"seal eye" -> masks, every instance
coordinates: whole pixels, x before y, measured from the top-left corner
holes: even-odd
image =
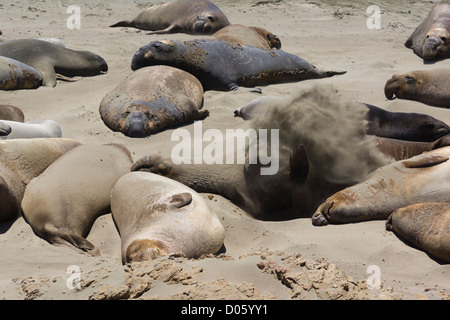
[[[446,42],[447,38],[445,37],[441,37],[441,40],[444,42]]]
[[[209,16],[207,17],[209,21],[214,22],[215,20],[213,16]]]
[[[406,76],[405,79],[407,84],[414,84],[416,83],[416,79],[410,76]]]

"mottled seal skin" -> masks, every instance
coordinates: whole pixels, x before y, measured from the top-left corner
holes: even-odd
[[[36,234],[52,244],[69,245],[95,256],[100,255],[99,249],[85,238],[95,221],[99,216],[110,212],[110,193],[117,180],[123,175],[130,171],[132,159],[128,150],[120,145],[109,144],[105,145],[82,145],[66,153],[49,166],[43,173],[29,183],[25,191],[21,205],[24,217]]]
[[[20,122],[24,122],[25,120],[25,116],[23,112],[19,107],[11,105],[0,105],[0,120],[7,120]]]
[[[38,138],[62,138],[62,130],[59,124],[52,120],[42,120],[30,121],[25,123],[14,121],[0,120],[0,124],[7,125],[10,127],[10,133],[5,136],[1,136],[0,139],[15,139]]]
[[[167,65],[187,71],[199,79],[205,90],[229,91],[238,89],[239,86],[250,87],[272,84],[324,78],[346,73],[335,71],[321,71],[300,57],[278,50],[266,50],[255,47],[243,46],[236,47],[224,42],[216,40],[202,40],[184,41],[171,40],[167,41],[155,41],[139,49],[133,57],[131,65],[132,71],[143,67],[153,65]]]
[[[31,89],[35,89],[41,86],[43,82],[42,74],[38,71],[32,67],[26,64],[11,58],[0,56],[0,90],[8,90]]]
[[[168,178],[146,172],[132,172],[125,175],[118,180],[111,193],[111,213],[120,235],[122,244],[122,260],[124,264],[136,261],[141,261],[153,259],[159,256],[174,253],[182,253],[189,258],[198,258],[204,254],[216,254],[222,246],[225,236],[224,228],[213,211],[212,212],[201,195],[184,185]]]
[[[152,31],[151,34],[176,33],[199,34],[211,34],[230,24],[229,20],[226,16],[216,5],[209,1],[201,0],[180,0],[154,5],[149,8],[142,11],[137,17],[130,21],[121,21],[109,27],[131,27],[139,29]]]
[[[446,108],[450,108],[450,69],[437,69],[435,70],[420,70],[398,75],[394,75],[385,83],[385,96],[391,100],[395,98],[418,101],[429,105]]]
[[[386,224],[386,229],[393,232],[398,236],[409,244],[428,253],[432,256],[446,263],[450,263],[450,204],[439,202],[437,203],[417,203],[394,211],[388,218]]]
[[[447,182],[450,178],[450,147],[443,147],[405,160],[396,162],[380,168],[371,174],[365,181],[340,191],[330,197],[320,205],[312,218],[312,223],[317,226],[331,224],[349,223],[372,220],[387,219],[392,212],[400,208],[413,204],[423,202],[450,202],[450,186]]]
[[[433,60],[450,58],[450,1],[443,1],[433,7],[423,22],[418,26],[405,43],[406,48],[412,48],[415,54],[425,60]]]
[[[154,66],[137,70],[125,78],[114,90],[104,97],[100,105],[99,110],[103,121],[111,130],[120,132],[130,137],[145,137],[169,128],[173,128],[197,120],[203,119],[208,116],[209,112],[201,109],[203,105],[203,89],[201,83],[192,75],[182,70],[166,66]]]
[[[73,139],[51,138],[37,138],[35,139],[20,139],[0,141],[0,222],[10,221],[18,217],[25,188],[31,180],[41,174],[48,166],[65,153],[81,143]]]
[[[281,49],[281,40],[275,35],[267,30],[263,28],[257,27],[249,27],[238,24],[233,24],[228,26],[221,29],[212,35],[216,39],[228,43],[232,45],[242,45],[258,47],[262,49],[266,49],[269,50],[273,48],[277,49]]]
[[[99,75],[108,71],[108,66],[105,60],[100,56],[88,51],[76,51],[45,41],[33,39],[22,39],[18,40],[11,40],[0,44],[0,55],[14,59],[24,63],[36,69],[42,74],[43,80],[43,85],[52,87],[56,86],[56,74],[60,74],[67,77],[82,76],[86,77]]]

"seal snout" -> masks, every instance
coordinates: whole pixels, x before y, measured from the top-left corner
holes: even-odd
[[[134,138],[139,138],[143,137],[148,136],[149,127],[148,123],[147,118],[142,112],[135,111],[131,113],[130,114],[127,118],[124,128],[128,136]]]
[[[332,206],[333,208],[334,202],[334,201],[329,202],[327,201],[320,206],[316,212],[312,217],[312,224],[315,226],[323,226],[328,224],[328,220],[327,217],[329,217],[332,212],[331,211]]]

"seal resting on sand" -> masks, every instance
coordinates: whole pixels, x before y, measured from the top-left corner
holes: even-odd
[[[139,29],[152,31],[151,34],[176,33],[199,34],[211,34],[224,27],[230,24],[229,20],[225,15],[216,5],[209,1],[201,0],[178,0],[154,5],[149,8],[142,11],[137,17],[130,21],[121,21],[109,27],[131,27]]]
[[[418,26],[405,43],[406,48],[412,48],[415,54],[425,60],[430,60],[450,58],[450,1],[443,1],[433,7],[423,22]]]
[[[450,264],[450,203],[419,203],[395,210],[388,218],[386,225],[386,229],[393,232],[402,239],[411,245],[422,250],[439,259]]]
[[[239,86],[250,87],[279,83],[302,81],[302,80],[326,78],[347,73],[343,71],[321,71],[303,59],[295,55],[278,50],[266,50],[255,47],[243,46],[236,48],[229,44],[218,40],[199,40],[187,41],[167,40],[165,41],[155,41],[139,49],[132,58],[131,69],[135,70],[152,65],[167,65],[187,71],[199,79],[203,86],[204,90],[211,90],[226,91],[237,90]]]
[[[10,127],[10,132],[8,135],[0,137],[0,139],[14,139],[37,138],[62,138],[62,131],[60,125],[56,122],[52,120],[39,120],[26,122],[26,123],[14,121],[0,120],[0,124],[7,125]]]
[[[105,145],[82,145],[68,152],[54,162],[40,175],[28,184],[21,204],[24,217],[36,234],[53,244],[69,245],[95,256],[100,254],[99,249],[85,238],[95,221],[99,216],[110,212],[110,193],[117,180],[129,171],[132,163],[130,152],[122,145],[109,144]]]
[[[420,70],[398,75],[393,75],[392,78],[387,81],[384,89],[386,98],[392,100],[395,98],[418,101],[429,105],[446,108],[450,108],[450,69],[437,69],[435,70]]]
[[[42,75],[42,81],[43,85],[52,87],[56,86],[57,74],[67,77],[82,76],[96,76],[108,71],[108,66],[105,60],[101,57],[89,51],[77,51],[65,48],[59,45],[56,45],[47,41],[32,39],[22,39],[18,40],[11,40],[6,42],[0,43],[0,55],[14,59],[26,64],[38,70]]]
[[[318,225],[348,223],[372,220],[386,220],[392,212],[400,208],[413,204],[423,202],[450,202],[450,186],[447,182],[450,178],[450,147],[442,147],[402,161],[398,161],[380,168],[372,173],[367,179],[355,185],[335,193],[319,206],[312,218],[313,225]]]
[[[137,70],[124,79],[112,92],[105,96],[100,105],[99,110],[103,121],[111,130],[120,132],[131,137],[144,137],[161,131],[165,129],[172,128],[205,118],[210,113],[206,110],[202,110],[203,102],[203,89],[201,83],[192,75],[182,70],[166,66],[153,66]]]
[[[25,118],[23,111],[18,107],[11,105],[0,105],[0,120],[7,120],[20,122],[24,122]]]
[[[66,152],[81,144],[77,140],[58,138],[37,138],[35,139],[17,139],[0,141],[0,221],[3,222],[18,218],[21,203],[26,187],[31,180],[39,175],[52,163]]]
[[[203,197],[193,190],[178,182],[161,176],[146,172],[133,172],[125,175],[118,180],[111,193],[111,213],[120,235],[122,244],[122,263],[127,263],[154,259],[159,256],[174,253],[182,253],[188,258],[198,258],[204,254],[215,254],[221,249],[225,236],[224,228],[215,214],[211,211]]]
[[[232,45],[242,45],[258,47],[262,49],[266,49],[269,50],[273,48],[277,49],[281,49],[281,40],[275,35],[267,30],[263,28],[257,27],[249,27],[238,24],[233,24],[228,26],[221,29],[212,35],[216,39],[228,43]]]
[[[42,85],[43,79],[41,73],[32,67],[26,64],[11,58],[0,56],[0,90],[8,90],[31,89],[36,89]]]

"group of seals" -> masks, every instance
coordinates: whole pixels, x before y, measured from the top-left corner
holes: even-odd
[[[154,66],[140,69],[127,76],[112,92],[105,96],[100,105],[99,110],[102,119],[107,126],[114,131],[118,131],[130,137],[144,137],[163,130],[205,118],[208,114],[208,110],[201,110],[203,103],[203,89],[201,83],[192,75],[182,70],[166,66]]]
[[[80,144],[79,142],[71,139],[55,138],[38,138],[34,139],[20,139],[0,141],[0,222],[8,221],[18,217],[21,204],[26,185],[34,178],[41,174],[48,166],[65,153]]]
[[[95,76],[108,71],[108,66],[105,60],[100,56],[88,51],[75,51],[46,41],[34,39],[19,39],[0,43],[0,56],[10,58],[21,62],[37,70],[42,77],[42,85],[52,87],[56,86],[57,74],[67,77],[82,76]],[[36,87],[41,84],[36,80],[32,82],[27,78],[24,82],[30,87]],[[3,75],[4,66],[0,69]],[[33,76],[38,79],[38,74]]]
[[[25,191],[22,202],[22,211],[24,217],[36,234],[53,244],[71,245],[92,255],[99,255],[100,251],[91,243],[83,237],[87,234],[97,217],[110,212],[110,193],[115,183],[121,176],[129,171],[132,163],[132,159],[129,151],[121,145],[108,144],[110,145],[81,145],[69,151],[54,162],[40,175],[29,183]]]
[[[120,21],[110,27],[130,27],[152,31],[151,34],[168,33],[176,33],[181,32],[189,34],[211,34],[226,26],[231,25],[225,14],[214,4],[209,1],[203,0],[179,0],[155,5],[142,11],[137,17],[130,21]]]
[[[387,220],[387,229],[393,231],[408,242],[446,262],[450,262],[450,249],[449,244],[450,231],[449,190],[448,186],[450,158],[450,147],[443,147],[411,158],[393,163],[379,169],[364,181],[334,194],[319,206],[312,218],[313,225],[319,226],[330,224],[350,223],[371,220]]]
[[[247,87],[252,87],[277,83],[302,81],[308,79],[319,79],[344,74],[345,71],[321,71],[305,60],[295,55],[274,49],[268,50],[247,46],[241,46],[237,48],[227,43],[218,40],[200,39],[201,40],[185,41],[172,40],[166,41],[154,41],[140,48],[133,57],[131,65],[133,71],[147,66],[158,65],[167,65],[187,71],[200,80],[205,91],[210,90],[226,91],[235,90],[240,86]],[[251,59],[252,63],[247,63]]]

